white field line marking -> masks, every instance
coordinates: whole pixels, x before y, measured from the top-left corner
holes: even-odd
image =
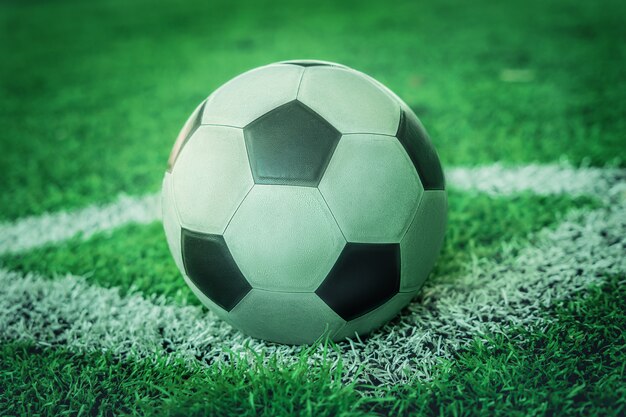
[[[0,224],[0,255],[21,252],[48,244],[63,241],[81,234],[86,239],[96,233],[114,229],[130,223],[149,223],[160,218],[160,197],[157,193],[141,197],[120,196],[114,202],[104,205],[93,205],[74,211],[66,211],[23,218],[11,223]]]
[[[328,359],[334,363],[342,357],[346,380],[357,378],[363,382],[389,385],[406,382],[414,378],[430,379],[433,366],[442,358],[453,358],[454,353],[482,334],[506,331],[511,325],[534,325],[541,323],[544,310],[555,301],[569,296],[595,282],[601,282],[605,274],[622,274],[626,272],[626,204],[617,205],[585,213],[572,213],[554,230],[545,230],[537,236],[533,245],[517,250],[504,250],[498,260],[485,259],[477,262],[460,278],[436,278],[430,281],[420,295],[399,317],[366,340],[341,343],[339,352],[332,351]],[[155,354],[170,354],[200,364],[226,363],[225,348],[240,353],[243,361],[251,351],[273,353],[286,363],[293,361],[302,348],[267,343],[247,337],[198,306],[172,306],[162,297],[147,297],[135,292],[123,298],[117,290],[90,285],[84,278],[72,276],[51,280],[36,275],[0,270],[0,340],[24,340],[47,346],[59,346],[88,351],[108,350],[124,356],[151,358]],[[322,352],[318,351],[310,357],[320,359]],[[356,374],[359,366],[364,366],[362,373]]]
[[[506,168],[497,164],[489,166],[473,168],[452,168],[446,172],[448,183],[453,188],[478,191],[504,195],[527,191],[542,195],[553,194],[587,195],[594,196],[606,201],[617,193],[625,193],[626,181],[626,169],[576,168],[565,165],[531,165],[515,168]],[[74,211],[67,211],[24,218],[14,222],[0,223],[0,254],[17,253],[52,243],[63,241],[80,234],[86,238],[96,233],[120,227],[129,223],[148,223],[160,219],[160,199],[158,193],[141,197],[120,196],[116,201],[105,205],[94,205]]]
[[[506,167],[500,164],[472,168],[452,168],[446,171],[446,178],[452,188],[466,190],[474,190],[496,195],[507,195],[527,191],[539,195],[565,194],[577,196],[582,195],[594,196],[606,201],[612,198],[618,193],[623,194],[626,181],[626,169],[612,168],[596,168],[590,167],[577,169],[565,164],[541,165],[533,164],[516,167]]]

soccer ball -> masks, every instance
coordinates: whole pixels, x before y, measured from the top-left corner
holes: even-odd
[[[432,268],[442,244],[446,220],[447,200],[439,157],[417,117],[404,102],[383,85],[361,72],[330,62],[303,60],[281,62],[253,69],[224,84],[199,105],[186,122],[173,147],[162,187],[163,223],[171,253],[186,282],[201,301],[218,316],[250,336],[280,343],[310,344],[324,334],[336,341],[371,332],[395,316],[418,292]]]

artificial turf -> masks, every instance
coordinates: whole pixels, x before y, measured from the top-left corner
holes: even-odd
[[[592,286],[584,297],[560,302],[548,315],[557,319],[528,328],[519,327],[506,334],[492,334],[476,340],[471,346],[459,353],[455,360],[443,365],[437,377],[425,390],[423,386],[403,386],[392,390],[395,398],[392,410],[427,415],[554,416],[568,415],[621,416],[626,410],[626,386],[623,382],[626,375],[623,359],[626,354],[626,289],[623,276],[611,276],[603,286]]]
[[[431,381],[393,387],[341,384],[342,365],[332,368],[324,359],[311,363],[305,349],[295,364],[286,367],[277,357],[264,364],[262,356],[250,366],[201,367],[162,357],[140,360],[115,357],[109,353],[74,352],[62,347],[46,348],[21,342],[6,343],[0,347],[0,387],[0,407],[8,415],[101,415],[140,414],[169,416],[241,415],[258,416],[294,415],[313,416],[412,415],[499,416],[560,415],[619,416],[626,411],[625,369],[623,359],[626,354],[626,288],[623,276],[610,276],[603,285],[590,287],[585,296],[561,302],[545,314],[546,321],[527,328],[517,327],[506,334],[480,335],[451,361],[443,361],[434,371]],[[333,343],[321,341],[331,350]]]
[[[407,101],[428,128],[445,167],[499,163],[510,165],[567,159],[575,165],[625,165],[626,103],[625,3],[614,0],[593,2],[528,0],[496,1],[357,2],[219,1],[160,2],[109,0],[52,2],[4,1],[0,8],[0,124],[4,132],[0,137],[0,221],[116,199],[120,192],[137,195],[158,191],[170,148],[179,128],[197,103],[226,80],[249,68],[280,60],[304,57],[341,62],[378,78]],[[624,381],[625,276],[610,276],[606,282],[545,312],[545,322],[499,334],[476,335],[476,340],[433,370],[433,379],[395,388],[377,387],[373,398],[360,395],[373,387],[339,383],[341,368],[302,360],[292,366],[210,367],[184,365],[171,357],[134,358],[5,340],[0,342],[0,415],[287,415],[472,415],[622,415],[626,413]],[[159,223],[131,225],[84,240],[80,238],[0,258],[1,267],[49,275],[71,273],[84,275],[95,284],[127,291],[132,284],[145,294],[164,294],[175,302],[198,303],[180,278],[168,252]],[[500,197],[450,190],[449,226],[444,248],[433,275],[455,278],[476,258],[497,257],[504,244],[523,245],[536,230],[553,225],[571,208],[589,209],[599,203],[587,198],[523,195]]]
[[[108,416],[145,414],[152,415],[211,415],[274,416],[298,415],[307,416],[367,415],[358,409],[361,401],[353,386],[341,384],[340,369],[331,370],[329,364],[322,362],[310,365],[304,353],[298,363],[287,368],[276,363],[264,364],[260,361],[251,366],[201,368],[197,366],[188,367],[181,362],[162,357],[149,360],[124,360],[107,353],[93,353],[75,352],[62,348],[43,349],[31,344],[13,343],[0,346],[0,353],[8,359],[0,364],[0,384],[6,388],[0,392],[0,406],[6,415],[47,415],[51,416],[74,415]]]
[[[553,162],[564,156],[575,164],[624,164],[625,60],[624,2],[526,1],[497,2],[491,1],[395,2],[391,8],[383,2],[333,1],[300,2],[276,1],[159,2],[159,8],[146,0],[81,2],[68,0],[56,2],[3,2],[0,6],[0,51],[5,58],[0,64],[1,171],[0,220],[111,200],[119,193],[138,194],[157,190],[175,134],[197,103],[226,80],[249,68],[284,59],[307,57],[338,61],[371,74],[392,88],[414,108],[431,134],[444,164]]]

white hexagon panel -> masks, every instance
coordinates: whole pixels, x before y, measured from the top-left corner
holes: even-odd
[[[307,69],[303,76],[297,98],[301,102],[310,108],[330,123],[343,134],[352,133],[373,133],[391,135],[395,135],[398,128],[400,116],[400,109],[399,104],[380,88],[357,72],[350,69],[332,66],[314,66]]]
[[[222,86],[209,97],[204,108],[202,119],[202,124],[212,124],[233,126],[242,128],[262,115],[279,106],[295,99],[304,69],[303,67],[293,65],[273,64],[249,71],[231,80]]]
[[[332,215],[317,188],[309,187],[257,184],[247,196],[233,217],[224,234],[225,240],[237,264],[253,288],[278,291],[314,291],[330,271],[346,242]]]
[[[173,192],[182,226],[195,231],[209,233],[222,233],[225,229],[236,209],[253,186],[253,180],[248,161],[242,129],[219,126],[206,126],[202,125],[193,134],[181,152],[172,171],[173,185]]]
[[[407,232],[400,243],[402,271],[401,276],[401,291],[411,291],[419,289],[423,284],[434,265],[442,246],[447,218],[447,196],[444,190],[431,190],[424,193],[422,200]]]
[[[294,344],[311,343],[326,333],[331,339],[346,322],[314,293],[306,292],[281,292],[252,289],[236,307],[230,312],[229,317],[235,325],[251,336],[281,343]]]
[[[319,186],[321,192],[329,206],[347,240],[351,242],[374,242],[378,243],[399,242],[406,230],[418,206],[423,190],[421,183],[412,162],[396,137],[368,134],[351,134],[342,136]]]

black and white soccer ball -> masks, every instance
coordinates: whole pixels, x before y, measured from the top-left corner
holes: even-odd
[[[256,68],[229,81],[204,100],[186,122],[175,143],[163,184],[162,201],[164,226],[171,253],[186,282],[203,303],[225,321],[249,335],[270,341],[294,344],[311,343],[326,332],[333,340],[367,334],[395,316],[417,293],[432,268],[442,244],[446,220],[447,202],[444,179],[438,156],[421,123],[409,107],[386,87],[363,73],[335,63],[316,61],[287,61]]]

